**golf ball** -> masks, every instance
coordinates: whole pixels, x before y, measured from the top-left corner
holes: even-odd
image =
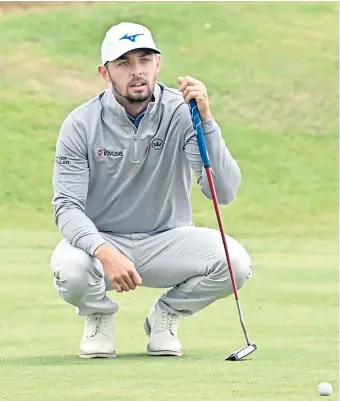
[[[330,383],[326,382],[323,382],[319,384],[318,389],[321,396],[330,396],[332,393],[332,387]]]

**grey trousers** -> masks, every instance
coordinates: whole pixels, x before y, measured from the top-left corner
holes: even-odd
[[[101,233],[106,240],[135,263],[136,268],[142,279],[142,286],[154,288],[166,288],[169,290],[163,294],[158,301],[158,308],[184,316],[191,315],[201,310],[218,299],[231,295],[233,290],[220,232],[212,229],[199,227],[181,227],[154,235],[135,234],[131,235],[112,235]],[[85,316],[96,313],[112,314],[118,311],[118,305],[107,296],[107,291],[113,290],[112,284],[105,279],[101,262],[80,249],[72,246],[64,239],[56,246],[51,258],[51,265],[54,275],[54,284],[61,297],[67,302],[75,306],[79,315]],[[226,236],[227,243],[237,287],[241,288],[252,275],[252,268],[250,256],[242,245],[230,236]]]

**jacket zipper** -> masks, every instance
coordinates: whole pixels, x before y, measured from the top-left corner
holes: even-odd
[[[134,133],[134,159],[136,162],[138,159],[138,154],[137,139],[137,133]]]

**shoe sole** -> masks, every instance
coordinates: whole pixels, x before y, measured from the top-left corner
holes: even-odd
[[[116,356],[116,354],[108,354],[100,353],[96,354],[96,353],[94,354],[79,354],[79,357],[83,359],[100,358],[115,358]]]
[[[182,356],[182,352],[180,351],[162,350],[154,351],[149,348],[149,346],[148,344],[147,351],[148,355],[153,356]],[[151,331],[151,327],[148,321],[148,319],[145,319],[144,325],[144,329],[147,335],[150,336]]]

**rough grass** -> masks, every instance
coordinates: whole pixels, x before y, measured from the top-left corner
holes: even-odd
[[[119,20],[141,21],[153,28],[157,40],[164,53],[163,69],[160,79],[168,85],[176,85],[177,75],[193,75],[203,80],[209,89],[215,117],[221,125],[228,145],[241,166],[243,179],[238,201],[222,210],[231,230],[240,233],[256,228],[265,233],[277,232],[309,236],[311,226],[321,235],[336,235],[337,191],[337,20],[335,4],[253,3],[191,3],[137,3],[95,3],[45,9],[34,9],[25,13],[3,14],[0,29],[2,74],[0,78],[3,146],[0,164],[0,222],[7,227],[24,224],[33,227],[53,228],[51,216],[51,175],[55,142],[61,122],[69,111],[105,87],[95,71],[99,60],[99,48],[105,29]],[[202,198],[195,187],[193,202],[197,224],[215,224],[209,201],[202,203]],[[195,19],[195,23],[187,24],[188,15]],[[293,219],[296,225],[293,229],[290,224]]]

